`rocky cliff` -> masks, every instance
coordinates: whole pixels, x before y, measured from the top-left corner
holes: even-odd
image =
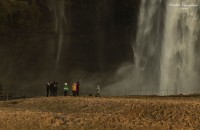
[[[140,0],[81,0],[64,0],[65,23],[63,27],[63,36],[59,64],[55,67],[56,57],[58,49],[58,45],[57,40],[60,34],[55,31],[55,13],[51,8],[49,0],[1,0],[0,3],[0,72],[0,82],[4,88],[13,93],[19,94],[23,92],[36,94],[43,89],[45,82],[49,80],[56,80],[61,83],[65,81],[69,82],[81,80],[83,76],[91,77],[96,74],[98,79],[94,83],[102,81],[100,79],[109,73],[114,73],[117,68],[122,64],[126,62],[134,62],[132,47],[130,43],[135,37],[137,22],[137,18]]]

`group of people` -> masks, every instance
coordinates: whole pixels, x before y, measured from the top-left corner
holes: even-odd
[[[80,88],[79,90],[80,84],[79,82],[74,82],[72,86],[72,95],[75,96],[79,96],[79,92]],[[67,96],[68,94],[69,88],[67,83],[64,83],[64,96]]]
[[[49,83],[51,82],[47,82],[46,85],[46,94],[47,98],[49,96],[57,96],[58,87],[58,83],[54,81],[53,82]],[[72,91],[72,96],[79,96],[80,87],[80,83],[78,82],[74,82],[72,85],[71,89]],[[64,92],[64,96],[68,96],[69,95],[69,91],[70,89],[68,85],[68,83],[64,83],[63,92]],[[99,97],[100,97],[100,86],[98,85],[96,89],[96,95],[94,96]]]
[[[54,82],[49,83],[51,82],[47,82],[46,85],[46,94],[47,98],[49,96],[57,96],[58,84],[57,82],[53,81]]]
[[[47,82],[46,85],[46,94],[47,98],[49,96],[57,96],[58,87],[58,83],[54,81],[53,82],[49,83],[51,82]],[[80,83],[78,82],[74,82],[72,86],[72,90],[71,88],[72,92],[72,95],[75,96],[79,96],[79,91]],[[69,89],[70,91],[68,84],[66,83],[64,83],[64,91],[63,89],[64,93],[64,96],[67,96],[69,93]]]

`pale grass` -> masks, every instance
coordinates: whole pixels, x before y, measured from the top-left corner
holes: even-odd
[[[59,129],[86,130],[102,130],[106,129],[127,130],[131,129],[142,130],[167,130],[172,129],[177,130],[189,130],[200,129],[200,98],[177,98],[171,97],[161,98],[151,97],[145,98],[141,97],[135,98],[111,98],[79,97],[41,97],[39,98],[34,98],[0,102],[0,130],[48,130],[50,129],[55,130]]]

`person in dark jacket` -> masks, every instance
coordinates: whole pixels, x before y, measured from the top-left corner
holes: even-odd
[[[53,81],[50,85],[50,96],[54,96],[54,83]]]
[[[49,95],[50,89],[50,83],[48,81],[46,84],[46,97],[50,96]]]
[[[58,83],[56,82],[54,82],[53,95],[53,96],[57,96],[57,95],[58,85],[57,87]]]
[[[76,84],[76,96],[79,96],[80,84],[78,81]]]

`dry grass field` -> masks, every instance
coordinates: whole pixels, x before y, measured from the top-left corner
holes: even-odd
[[[112,129],[121,130],[127,130],[131,129],[142,130],[167,130],[171,129],[176,130],[196,130],[200,129],[200,97],[183,97],[179,98],[175,97],[135,97],[123,98],[117,97],[109,98],[83,97],[42,97],[38,98],[33,98],[16,100],[8,101],[0,101],[0,130],[54,130],[67,130],[65,129],[74,130],[94,130],[108,130]]]

